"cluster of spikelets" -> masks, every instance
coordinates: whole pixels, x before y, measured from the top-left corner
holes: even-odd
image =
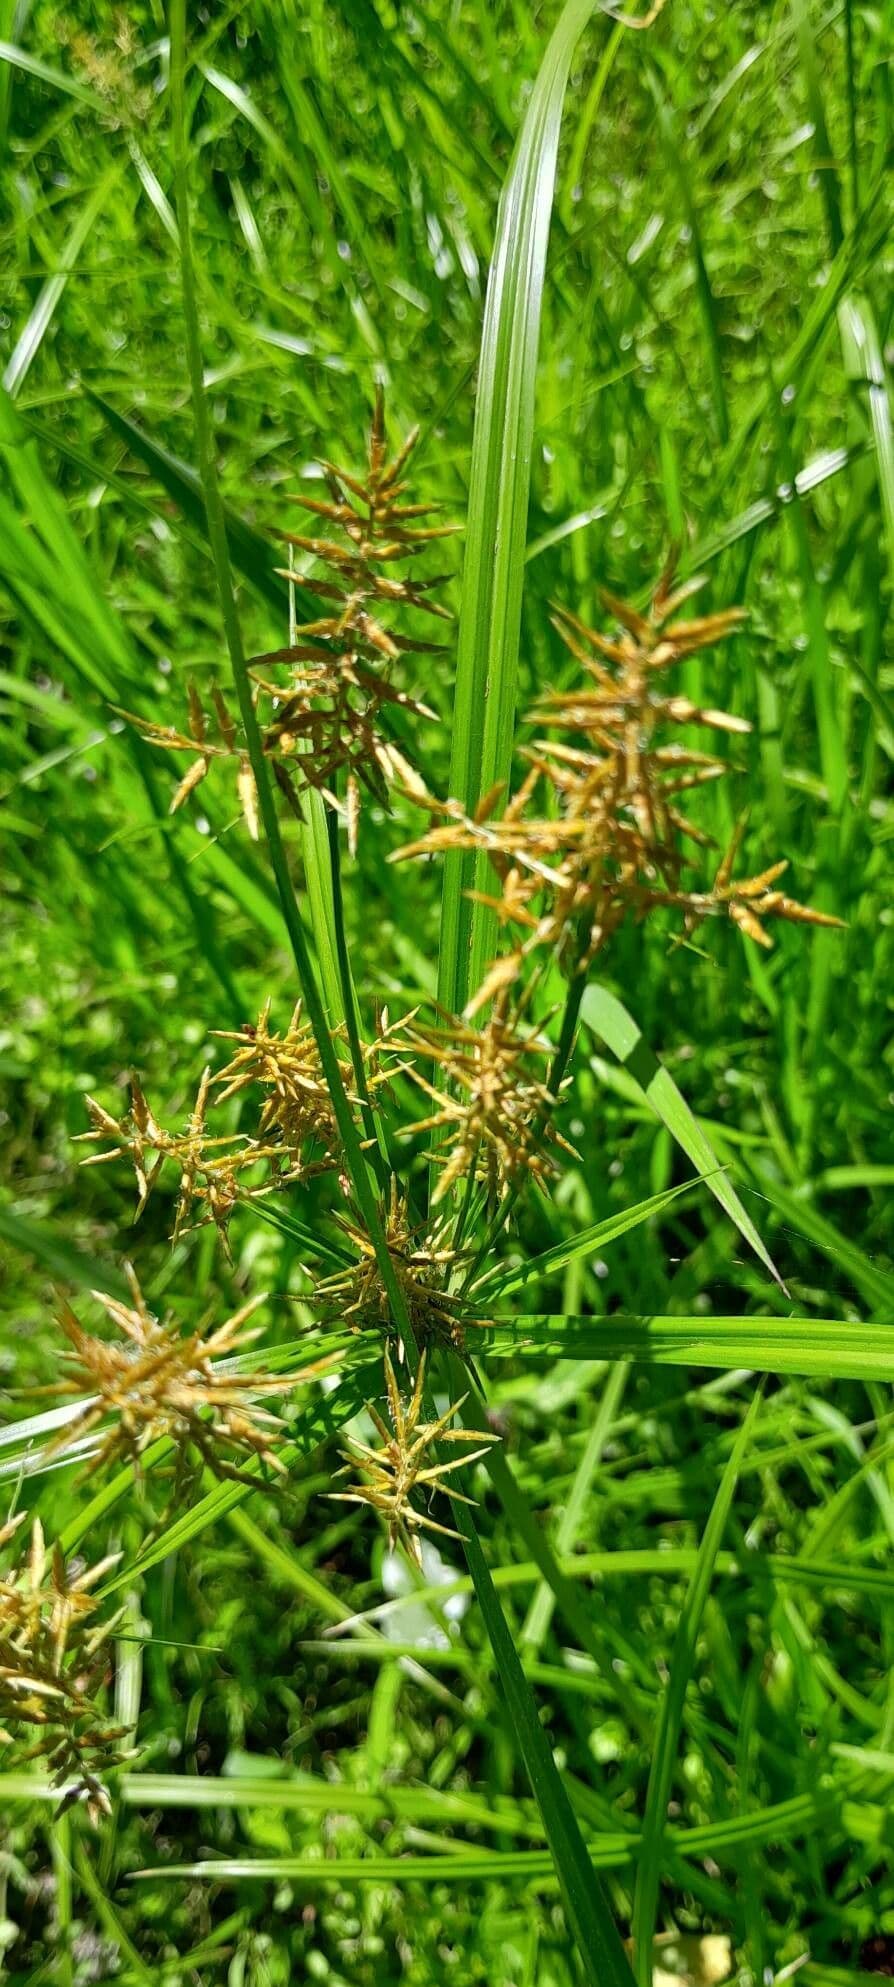
[[[0,1747],[14,1745],[18,1728],[25,1728],[30,1743],[24,1758],[44,1757],[54,1787],[64,1789],[62,1808],[82,1799],[94,1821],[111,1808],[101,1775],[122,1760],[121,1741],[128,1737],[124,1729],[110,1726],[100,1703],[110,1663],[108,1644],[120,1621],[120,1613],[100,1619],[93,1589],[118,1561],[114,1554],[88,1569],[76,1563],[68,1568],[58,1547],[48,1557],[40,1521],[33,1521],[29,1548],[0,1573]],[[24,1521],[24,1512],[0,1527],[0,1548],[6,1547]]]
[[[139,1470],[143,1457],[155,1441],[170,1443],[182,1479],[192,1458],[221,1477],[245,1481],[244,1463],[257,1459],[280,1473],[285,1469],[276,1451],[286,1431],[283,1423],[260,1404],[268,1395],[280,1395],[318,1376],[333,1363],[327,1358],[287,1374],[239,1373],[231,1362],[258,1340],[258,1328],[247,1329],[247,1321],[267,1299],[264,1293],[255,1296],[218,1327],[184,1333],[174,1317],[153,1314],[146,1302],[131,1264],[125,1265],[131,1300],[128,1304],[97,1290],[91,1293],[118,1331],[118,1339],[106,1340],[85,1329],[68,1303],[62,1304],[59,1321],[70,1345],[69,1372],[55,1390],[82,1401],[81,1408],[56,1439],[52,1448],[63,1451],[99,1431],[94,1467],[128,1460]]]
[[[782,862],[744,880],[734,877],[740,828],[705,889],[690,884],[691,852],[712,846],[684,797],[729,772],[729,761],[673,735],[684,726],[732,736],[750,729],[744,720],[684,696],[670,673],[684,661],[731,635],[742,618],[739,609],[689,619],[685,604],[701,582],[675,587],[668,568],[644,613],[605,593],[615,630],[602,634],[560,607],[553,621],[579,673],[577,682],[544,695],[534,707],[522,783],[511,796],[494,788],[473,815],[429,793],[402,748],[405,719],[432,715],[393,679],[403,655],[441,652],[395,626],[398,612],[444,617],[436,592],[443,576],[417,577],[416,562],[451,526],[421,523],[432,507],[405,501],[405,474],[416,432],[388,460],[379,395],[362,477],[322,462],[329,498],[297,497],[334,535],[285,534],[291,563],[296,548],[326,569],[310,583],[332,611],[291,629],[290,646],[255,660],[253,674],[264,751],[292,807],[309,787],[346,814],[354,845],[362,785],[384,802],[394,781],[430,814],[431,826],[401,856],[463,850],[475,858],[472,896],[491,907],[507,943],[460,1017],[384,1019],[356,1071],[340,1030],[333,1035],[345,1093],[414,1086],[426,1100],[423,1115],[396,1127],[405,1137],[429,1137],[438,1176],[431,1203],[446,1206],[421,1223],[394,1175],[381,1190],[381,1222],[390,1266],[421,1358],[406,1404],[391,1359],[408,1360],[373,1242],[359,1213],[330,1214],[349,1248],[335,1272],[309,1268],[316,1319],[378,1336],[392,1425],[370,1408],[383,1447],[352,1446],[363,1482],[342,1495],[385,1516],[391,1536],[418,1557],[421,1530],[448,1531],[413,1499],[452,1489],[453,1472],[482,1455],[493,1437],[450,1427],[462,1402],[423,1422],[426,1353],[434,1346],[464,1349],[466,1325],[476,1322],[462,1238],[472,1199],[491,1211],[529,1182],[547,1186],[567,1146],[554,1123],[563,1078],[551,1076],[553,1047],[529,1014],[549,953],[569,980],[584,973],[624,920],[669,910],[688,934],[707,917],[726,916],[749,938],[768,946],[770,918],[833,924],[781,892]],[[166,1130],[135,1080],[130,1111],[118,1119],[91,1098],[89,1140],[106,1145],[86,1163],[127,1158],[135,1171],[139,1215],[166,1165],[178,1180],[174,1238],[193,1222],[213,1222],[225,1244],[234,1205],[330,1174],[342,1195],[348,1193],[347,1169],[314,1035],[297,1006],[283,1033],[272,1026],[269,1001],[253,1026],[223,1033],[231,1058],[215,1076],[207,1068],[184,1130]],[[152,1316],[131,1273],[131,1304],[99,1298],[123,1338],[117,1343],[92,1337],[66,1306],[61,1319],[74,1353],[65,1389],[84,1401],[61,1441],[97,1441],[100,1461],[140,1460],[158,1438],[220,1474],[241,1476],[248,1461],[277,1465],[281,1426],[260,1403],[267,1394],[313,1376],[322,1362],[288,1378],[234,1375],[232,1356],[247,1344],[250,1303],[206,1337]],[[244,740],[217,689],[207,711],[192,689],[187,733],[135,719],[152,743],[193,756],[172,803],[178,808],[220,757],[233,761],[241,810],[251,833],[257,834],[258,802]],[[260,1096],[251,1132],[209,1131],[209,1109]],[[441,1443],[484,1445],[447,1463],[437,1460]],[[457,1217],[445,1210],[459,1185],[465,1188]]]
[[[254,1023],[234,1031],[218,1031],[219,1038],[236,1045],[231,1060],[213,1076],[209,1066],[204,1070],[192,1111],[182,1132],[165,1128],[150,1108],[138,1077],[132,1077],[130,1111],[117,1118],[92,1096],[85,1097],[92,1130],[79,1135],[80,1142],[102,1143],[107,1147],[81,1162],[89,1166],[129,1158],[138,1191],[135,1219],[139,1219],[165,1166],[178,1175],[179,1185],[172,1239],[175,1243],[196,1214],[198,1226],[212,1221],[229,1255],[228,1227],[237,1202],[261,1198],[326,1171],[341,1171],[342,1156],[333,1107],[323,1077],[316,1040],[298,1002],[283,1033],[271,1027],[269,1000]],[[261,1090],[262,1102],[254,1133],[215,1133],[207,1129],[208,1111],[253,1088]],[[349,1063],[340,1061],[342,1080],[348,1088],[353,1077]],[[374,1051],[370,1056],[369,1082],[375,1084]]]
[[[465,1262],[450,1222],[414,1223],[408,1201],[392,1174],[387,1200],[380,1207],[380,1219],[393,1277],[400,1292],[416,1343],[424,1349],[433,1344],[464,1349],[466,1323],[483,1323],[477,1315],[473,1320],[463,1296],[451,1286]],[[374,1246],[361,1219],[338,1218],[338,1225],[353,1250],[353,1259],[342,1268],[314,1281],[312,1306],[322,1321],[338,1321],[349,1330],[378,1334],[384,1341],[394,1334],[391,1303],[382,1280]],[[398,1335],[397,1354],[403,1358],[405,1349]]]
[[[66,1375],[51,1391],[72,1398],[75,1406],[45,1456],[88,1451],[90,1471],[130,1463],[138,1480],[154,1445],[162,1445],[153,1461],[173,1460],[174,1506],[190,1497],[204,1468],[220,1479],[257,1485],[250,1466],[270,1468],[281,1480],[287,1472],[279,1451],[288,1427],[263,1404],[272,1395],[282,1396],[328,1372],[338,1355],[319,1358],[297,1370],[270,1374],[243,1357],[261,1335],[246,1322],[266,1299],[257,1295],[218,1327],[184,1332],[172,1316],[159,1317],[148,1307],[131,1265],[125,1264],[131,1302],[92,1291],[117,1333],[109,1339],[87,1329],[67,1303],[62,1303],[58,1320],[70,1346]],[[58,1546],[48,1562],[41,1525],[35,1520],[29,1554],[0,1578],[0,1746],[15,1747],[19,1759],[45,1757],[54,1787],[65,1789],[63,1805],[82,1798],[93,1821],[111,1810],[103,1776],[126,1756],[119,1748],[126,1731],[109,1727],[98,1701],[109,1669],[108,1645],[121,1615],[99,1620],[92,1590],[117,1562],[116,1554],[89,1568],[67,1567]],[[23,1521],[22,1516],[0,1527],[0,1548],[8,1543]]]
[[[386,1519],[392,1551],[399,1540],[417,1564],[421,1564],[420,1532],[428,1531],[457,1539],[459,1533],[423,1512],[412,1501],[414,1492],[447,1491],[446,1479],[480,1459],[498,1438],[492,1432],[449,1426],[469,1398],[464,1395],[435,1420],[421,1422],[426,1380],[426,1353],[421,1354],[411,1397],[405,1405],[387,1349],[384,1354],[385,1381],[392,1424],[390,1429],[372,1403],[367,1409],[383,1445],[377,1450],[351,1437],[349,1451],[343,1451],[349,1469],[359,1468],[365,1481],[345,1492],[330,1493],[340,1501],[368,1506]],[[434,1460],[440,1444],[476,1443],[480,1446],[446,1462]],[[451,1484],[448,1493],[453,1503],[472,1504],[471,1498]]]
[[[434,1106],[425,1117],[404,1128],[407,1136],[433,1132],[438,1137],[430,1158],[442,1169],[432,1197],[433,1206],[443,1201],[460,1179],[483,1184],[487,1206],[493,1208],[509,1189],[528,1182],[543,1187],[556,1172],[560,1148],[576,1157],[551,1117],[557,1102],[542,1075],[543,1060],[551,1058],[554,1049],[537,1027],[525,1022],[521,1003],[510,1013],[506,990],[499,990],[489,1015],[480,1027],[463,1022],[427,1027],[412,1016],[389,1037],[392,1050],[404,1056],[403,1069]],[[440,1086],[426,1073],[426,1065],[441,1075]]]
[[[251,667],[263,746],[280,787],[298,813],[302,788],[313,787],[346,813],[350,846],[355,849],[362,786],[387,805],[390,781],[413,781],[412,768],[397,740],[395,717],[432,718],[435,714],[394,681],[394,669],[404,654],[440,655],[444,647],[394,628],[394,613],[408,609],[429,617],[449,619],[448,610],[432,597],[448,576],[418,576],[415,564],[434,541],[452,535],[453,525],[421,523],[436,507],[405,501],[404,473],[419,436],[415,428],[390,461],[386,454],[383,393],[377,394],[365,476],[358,477],[323,458],[320,463],[330,495],[325,501],[294,492],[292,500],[333,527],[336,535],[319,537],[290,532],[281,534],[293,554],[296,547],[327,569],[329,577],[312,576],[313,593],[332,604],[331,613],[292,627],[290,645],[255,658]],[[219,688],[212,688],[210,713],[194,685],[190,687],[187,732],[122,711],[152,745],[193,756],[170,805],[173,813],[206,777],[215,761],[226,757],[234,763],[238,801],[251,836],[258,836],[258,805],[254,778],[244,743]],[[296,577],[291,566],[279,575],[290,582]]]
[[[746,733],[751,727],[741,717],[696,704],[668,684],[668,674],[685,659],[728,637],[744,617],[738,608],[694,619],[680,618],[680,610],[703,581],[672,588],[672,568],[663,573],[645,615],[607,592],[600,597],[618,626],[611,636],[590,628],[563,608],[554,613],[553,624],[586,677],[582,684],[541,697],[530,714],[530,724],[544,733],[521,751],[529,770],[501,813],[502,786],[487,794],[471,818],[456,801],[432,802],[433,826],[394,858],[461,850],[479,857],[472,896],[490,906],[511,942],[469,1001],[469,1017],[519,981],[526,963],[539,948],[552,948],[567,974],[579,972],[605,947],[622,922],[668,908],[680,911],[686,934],[708,917],[726,916],[759,945],[772,944],[765,922],[775,918],[823,925],[838,922],[791,899],[776,887],[787,865],[780,861],[753,878],[737,879],[732,874],[742,835],[741,824],[705,890],[687,885],[688,847],[711,847],[711,838],[680,807],[681,796],[728,773],[727,761],[668,737],[674,727],[699,726],[721,733]],[[489,869],[498,887],[486,886]]]

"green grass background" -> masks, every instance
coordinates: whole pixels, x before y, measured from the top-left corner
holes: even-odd
[[[753,720],[729,781],[702,804],[719,844],[747,804],[751,868],[788,856],[793,893],[847,920],[845,933],[781,928],[770,956],[712,928],[701,949],[674,949],[661,928],[623,934],[602,972],[697,1113],[786,1282],[784,1294],[703,1189],[562,1274],[561,1311],[614,1324],[514,1360],[511,1333],[488,1370],[517,1479],[557,1550],[574,1557],[589,1626],[584,1655],[497,1503],[482,1506],[488,1553],[579,1821],[626,1928],[662,1695],[696,1555],[752,1389],[740,1373],[774,1364],[681,1677],[657,1922],[726,1933],[754,1979],[805,1956],[815,1984],[867,1969],[894,1921],[886,1805],[894,1768],[889,1351],[861,1326],[894,1324],[891,1224],[891,581],[894,574],[890,6],[670,3],[645,35],[595,14],[570,59],[540,327],[524,569],[461,630],[460,680],[514,668],[513,615],[519,613],[518,702],[563,671],[549,600],[591,616],[598,582],[640,600],[674,541],[712,606],[747,605],[747,629],[725,650],[687,665],[686,691]],[[83,1089],[120,1097],[132,1065],[169,1113],[188,1105],[210,1029],[250,1018],[269,991],[284,1014],[295,988],[273,885],[221,785],[169,821],[170,764],[120,727],[113,704],[177,721],[187,678],[227,680],[195,460],[171,164],[166,22],[161,7],[56,9],[4,0],[0,15],[3,390],[0,396],[0,831],[4,885],[0,1078],[4,1089],[0,1381],[11,1389],[53,1377],[52,1284],[104,1285],[131,1248],[152,1295],[197,1318],[248,1277],[284,1301],[301,1255],[295,1239],[236,1216],[234,1274],[204,1231],[167,1253],[170,1207],[159,1195],[134,1236],[123,1174],[76,1170]],[[397,1610],[359,1651],[320,1640],[326,1621],[382,1600],[380,1535],[322,1500],[335,1460],[312,1429],[290,1503],[241,1502],[143,1572],[129,1603],[154,1626],[138,1675],[144,1765],[123,1783],[117,1829],[101,1843],[9,1785],[0,1830],[11,1979],[554,1983],[580,1977],[475,1606],[458,1646],[407,1667],[419,1620]],[[286,498],[319,454],[360,461],[376,380],[385,380],[393,434],[423,424],[415,492],[471,526],[445,553],[456,579],[518,474],[525,425],[497,451],[494,503],[470,491],[475,388],[497,204],[557,9],[278,2],[198,12],[189,24],[190,177],[206,382],[245,638],[252,653],[284,640],[286,605],[270,531],[295,520]],[[679,1146],[601,1034],[584,1024],[567,1116],[581,1158],[554,1201],[521,1215],[521,1238],[540,1250],[687,1177]],[[417,818],[399,806],[390,820],[370,809],[346,893],[352,959],[366,1017],[434,990],[440,892],[431,872],[386,864]],[[420,666],[416,688],[442,717],[421,742],[427,774],[442,792],[471,761],[454,656]],[[643,1343],[615,1314],[686,1323],[681,1371]],[[39,1488],[48,1523],[76,1528],[88,1494],[67,1471]],[[708,1343],[714,1319],[742,1320],[730,1373],[716,1374]],[[508,746],[504,712],[479,739],[484,787]],[[800,1334],[794,1373],[784,1362],[790,1315],[842,1324]],[[532,299],[522,268],[506,310],[521,340]],[[277,1757],[314,1780],[301,1797],[270,1778]],[[134,1554],[137,1519],[104,1518]]]

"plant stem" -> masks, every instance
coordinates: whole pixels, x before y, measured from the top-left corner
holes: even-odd
[[[268,772],[239,622],[204,385],[201,344],[189,216],[187,133],[184,96],[185,60],[185,0],[171,0],[171,87],[174,185],[180,243],[181,275],[188,369],[195,426],[198,464],[205,504],[210,545],[232,675],[258,797],[259,809],[284,922],[358,1204],[375,1252],[378,1268],[399,1329],[413,1343],[412,1329],[387,1246],[372,1181],[341,1076],[288,867],[271,781]]]
[[[356,1087],[367,1141],[371,1147],[380,1187],[391,1170],[387,1145],[370,1097],[357,1021],[356,1002],[345,933],[338,818],[334,808],[327,806],[326,815],[332,886],[332,904],[337,958],[345,1020]]]

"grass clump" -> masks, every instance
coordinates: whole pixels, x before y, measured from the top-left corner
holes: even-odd
[[[702,1986],[805,1975],[805,1987],[851,1987],[888,1962],[894,1899],[885,1814],[891,1766],[888,1327],[894,1314],[888,1102],[891,457],[887,50],[876,16],[784,4],[590,19],[585,0],[528,21],[513,10],[310,7],[286,23],[268,7],[189,26],[180,0],[169,16],[15,17],[0,40],[7,342],[0,414],[2,832],[10,902],[3,962],[4,1177],[0,1589],[0,1975],[14,1981],[431,1982]]]

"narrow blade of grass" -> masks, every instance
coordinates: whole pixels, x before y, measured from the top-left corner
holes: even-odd
[[[778,1284],[782,1281],[769,1253],[703,1131],[671,1075],[659,1062],[632,1016],[620,1000],[602,985],[594,984],[586,989],[581,1005],[581,1019],[605,1042],[693,1164],[756,1255]]]
[[[697,1640],[716,1558],[722,1540],[741,1466],[752,1437],[760,1396],[756,1395],[742,1424],[724,1472],[700,1545],[696,1565],[676,1631],[668,1682],[661,1701],[648,1786],[634,1900],[632,1924],[636,1973],[639,1987],[652,1987],[652,1942],[655,1931],[667,1814],[687,1690],[695,1659]]]
[[[616,1314],[607,1319],[568,1314],[529,1314],[481,1332],[481,1344],[490,1356],[608,1360],[628,1358],[638,1363],[789,1374],[816,1378],[894,1381],[894,1339],[889,1326],[810,1318],[776,1319],[728,1317],[640,1317]]]
[[[573,1262],[591,1254],[661,1213],[676,1200],[693,1189],[695,1182],[686,1181],[588,1227],[577,1235],[516,1266],[493,1272],[473,1287],[477,1300],[489,1304],[532,1281],[551,1278]]]
[[[568,0],[541,64],[500,202],[481,349],[459,628],[450,790],[472,812],[482,794],[508,775],[511,761],[540,321],[563,99],[573,53],[592,10],[593,0]],[[439,1001],[449,1012],[460,1013],[493,951],[493,914],[465,899],[476,865],[465,853],[450,852],[444,870],[438,992]]]

